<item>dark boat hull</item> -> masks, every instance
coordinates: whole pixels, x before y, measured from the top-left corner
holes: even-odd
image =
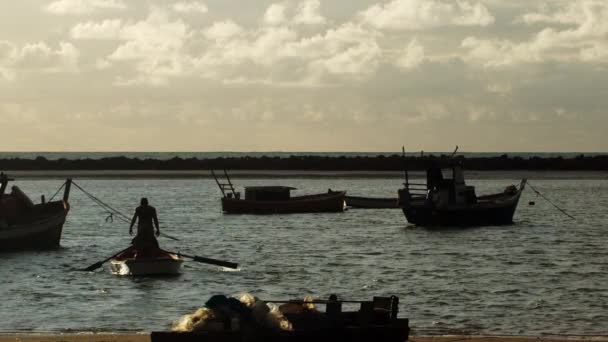
[[[32,214],[5,227],[0,227],[0,252],[6,251],[54,249],[59,247],[63,228],[69,208],[68,204],[61,201],[35,205]]]
[[[304,213],[327,212],[342,212],[344,209],[344,202],[345,192],[330,192],[332,193],[295,197],[288,200],[280,201],[256,201],[222,197],[222,209],[225,213],[236,214],[266,214],[289,213]]]
[[[408,222],[420,226],[476,226],[499,225],[513,224],[513,217],[519,201],[523,188],[520,188],[515,194],[501,194],[485,196],[493,200],[484,200],[477,203],[465,206],[448,206],[445,208],[436,208],[423,199],[403,202],[402,210]],[[403,193],[401,189],[398,194],[403,197]]]
[[[287,331],[259,333],[254,332],[247,334],[242,331],[192,332],[188,333],[166,332],[152,332],[151,337],[151,342],[188,342],[211,341],[253,341],[276,342],[288,342],[331,341],[372,342],[400,342],[407,341],[409,334],[409,325],[407,319],[399,319],[392,324],[382,325],[371,325],[364,327],[350,327],[346,326],[300,331]]]
[[[397,198],[373,198],[369,197],[349,196],[345,196],[346,205],[351,208],[370,209],[382,209],[386,208],[395,209],[399,208]]]

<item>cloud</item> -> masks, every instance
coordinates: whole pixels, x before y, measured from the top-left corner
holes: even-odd
[[[468,37],[462,41],[461,46],[469,50],[464,59],[471,63],[481,64],[487,67],[511,66],[523,63],[539,63],[551,60],[556,61],[575,61],[605,63],[608,52],[608,3],[603,1],[586,0],[573,3],[567,3],[552,12],[533,12],[525,14],[515,21],[530,24],[546,23],[560,25],[567,24],[573,27],[546,27],[532,36],[528,41],[516,42],[506,39],[481,39],[474,37]]]
[[[327,20],[319,13],[320,5],[320,0],[307,0],[302,2],[298,6],[297,11],[292,21],[297,24],[314,25],[324,24]]]
[[[191,1],[189,2],[180,2],[173,4],[172,8],[174,12],[183,13],[207,13],[208,11],[208,7],[203,3],[201,2]]]
[[[245,31],[243,28],[234,22],[230,20],[223,21],[212,23],[212,26],[204,30],[203,34],[207,39],[212,40],[219,42],[224,41],[231,38],[241,34]]]
[[[403,51],[400,57],[396,61],[397,66],[403,69],[411,69],[416,67],[421,64],[424,60],[425,56],[425,51],[423,46],[419,44],[416,38],[413,38],[410,42],[406,48]]]
[[[105,40],[118,39],[122,28],[122,21],[119,19],[114,19],[112,20],[105,20],[101,22],[92,22],[92,21],[76,24],[70,31],[70,36],[74,39],[96,39]]]
[[[123,10],[127,8],[126,3],[122,0],[57,0],[44,7],[47,12],[58,15],[83,14],[91,13],[97,10],[109,9],[116,10]]]
[[[423,30],[437,27],[448,26],[487,26],[495,22],[495,18],[483,4],[461,0],[454,2],[450,2],[439,0],[394,0],[384,4],[376,4],[370,7],[359,14],[360,19],[365,23],[379,29],[404,30]]]
[[[269,25],[278,25],[282,24],[286,21],[286,17],[285,13],[286,9],[286,3],[276,3],[270,5],[266,10],[263,18],[263,22]]]
[[[78,61],[80,53],[73,44],[66,42],[60,42],[58,48],[54,49],[44,42],[28,43],[20,47],[16,44],[8,41],[0,41],[0,76],[8,80],[14,80],[17,74],[24,71],[35,72],[74,72],[78,70]]]

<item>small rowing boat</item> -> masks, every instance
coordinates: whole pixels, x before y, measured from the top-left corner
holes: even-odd
[[[345,196],[346,205],[351,208],[370,209],[388,209],[386,208],[394,209],[399,208],[398,203],[398,198],[377,198],[371,197],[349,196]]]
[[[118,255],[112,259],[110,265],[112,273],[118,275],[142,276],[159,275],[178,275],[183,261],[183,259],[177,254],[167,252],[160,249],[150,253],[143,254],[134,249],[130,249]]]

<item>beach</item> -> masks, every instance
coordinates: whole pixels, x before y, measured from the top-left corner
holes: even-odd
[[[26,334],[0,335],[0,342],[147,342],[151,341],[150,334],[145,333],[137,334],[112,334],[106,333],[100,334],[84,333],[78,334],[40,334],[30,335]],[[464,341],[475,342],[541,342],[561,342],[584,341],[595,341],[599,342],[608,341],[608,336],[570,336],[564,337],[522,336],[480,336],[458,335],[451,335],[449,336],[410,336],[409,341],[416,342],[460,342]]]

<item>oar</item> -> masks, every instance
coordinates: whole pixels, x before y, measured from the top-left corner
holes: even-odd
[[[132,246],[118,252],[111,256],[103,260],[91,265],[83,270],[84,271],[93,271],[97,269],[103,265],[106,262],[110,260],[124,252],[132,248]]]
[[[238,269],[238,264],[236,263],[209,258],[198,256],[188,255],[186,254],[167,251],[165,251],[165,252],[178,255],[184,257],[189,258],[193,260],[198,262],[216,265],[234,269]]]
[[[181,241],[178,238],[171,236],[161,232],[160,235],[167,238],[177,241]]]

